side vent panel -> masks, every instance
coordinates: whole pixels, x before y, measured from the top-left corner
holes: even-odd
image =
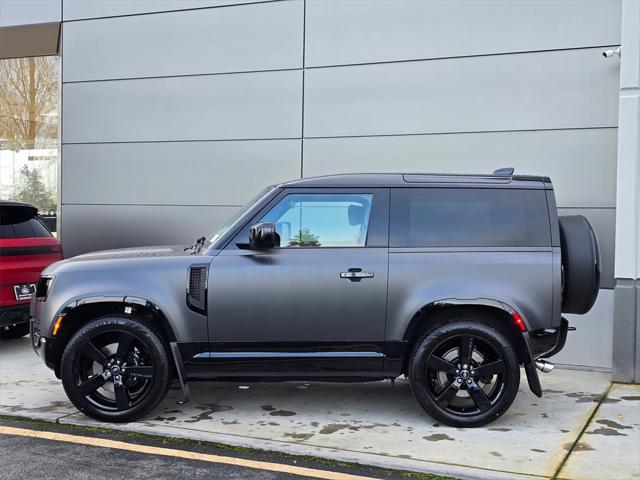
[[[189,267],[187,275],[187,290],[186,294],[188,307],[192,310],[202,314],[206,315],[207,303],[207,287],[208,265],[193,265]]]

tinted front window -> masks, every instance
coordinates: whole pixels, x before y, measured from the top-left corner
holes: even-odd
[[[541,190],[495,189],[417,188],[392,189],[391,206],[391,231],[390,242],[392,247],[483,247],[550,246],[550,232],[545,193]]]
[[[274,223],[281,240],[281,247],[348,247],[365,246],[370,215],[372,198],[372,194],[290,194],[285,197],[264,216],[261,221]]]

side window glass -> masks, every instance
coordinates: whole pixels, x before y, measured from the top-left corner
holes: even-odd
[[[362,247],[366,244],[372,200],[372,194],[290,194],[285,197],[266,214],[259,221],[275,223],[280,239],[281,248],[312,247]]]
[[[391,211],[391,246],[396,247],[509,247],[531,246],[550,246],[550,230],[545,192],[541,190],[491,189],[404,188],[392,190]]]

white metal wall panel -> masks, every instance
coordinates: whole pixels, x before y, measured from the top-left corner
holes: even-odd
[[[239,207],[217,206],[159,206],[129,205],[62,205],[61,214],[61,234],[64,238],[63,242],[65,257],[69,257],[90,251],[134,246],[190,244],[199,236],[211,236]]]
[[[303,6],[302,2],[275,2],[249,5],[231,8],[216,8],[65,23],[63,35],[64,73],[64,82],[92,80],[197,74],[295,68],[302,67]]]
[[[198,8],[228,6],[250,3],[256,0],[63,0],[63,20],[67,21],[72,20],[127,15],[135,15],[139,14]]]
[[[554,363],[610,369],[612,365],[613,312],[613,304],[614,294],[613,290],[600,290],[599,295],[591,311],[584,315],[565,315],[572,326],[576,327],[575,331],[569,332],[564,349],[550,360]]]
[[[61,236],[67,256],[102,248],[189,242],[216,229],[242,203],[264,185],[299,176],[359,171],[420,171],[487,172],[502,166],[514,166],[517,172],[552,176],[561,214],[584,214],[592,222],[601,243],[604,290],[589,315],[569,319],[576,326],[558,362],[606,368],[611,367],[611,333],[615,208],[619,59],[602,59],[602,48],[620,43],[620,0],[515,1],[307,0],[306,9],[300,0],[250,5],[251,0],[63,0],[63,54],[63,135]]]
[[[87,144],[67,145],[63,146],[64,166],[62,171],[63,199],[64,204],[127,204],[188,205],[241,205],[267,185],[298,177],[300,173],[300,140],[265,140],[259,141],[188,142],[118,144]]]
[[[60,22],[61,18],[62,5],[61,0],[0,0],[0,27],[25,25],[41,23]]]
[[[558,204],[563,207],[615,207],[617,128],[546,131],[507,132],[339,138],[306,139],[304,143],[304,176],[312,176],[336,173],[379,172],[400,172],[404,171],[425,172],[488,173],[499,167],[512,166],[518,174],[549,175],[553,181]]]
[[[621,1],[601,0],[512,1],[496,0],[486,1],[344,0],[339,1],[309,0],[307,4],[306,45],[307,66],[346,64],[446,57],[609,45],[620,44]]]
[[[400,63],[313,69],[305,71],[305,136],[334,136],[400,134],[572,128],[577,127],[608,127],[617,125],[617,93],[619,78],[619,62],[604,60],[600,49],[590,49],[497,56],[488,56]]]
[[[165,78],[63,84],[63,143],[152,141],[167,140],[260,139],[267,138],[298,137],[301,133],[301,88],[302,74],[299,70],[240,74]]]

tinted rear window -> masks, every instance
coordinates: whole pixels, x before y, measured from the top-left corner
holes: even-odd
[[[52,235],[40,221],[35,218],[26,219],[20,219],[20,221],[2,216],[0,224],[0,238],[21,238],[44,237],[51,237]]]
[[[550,231],[545,192],[541,190],[495,189],[425,188],[400,188],[392,190],[390,246],[395,247],[488,247],[550,246]]]

